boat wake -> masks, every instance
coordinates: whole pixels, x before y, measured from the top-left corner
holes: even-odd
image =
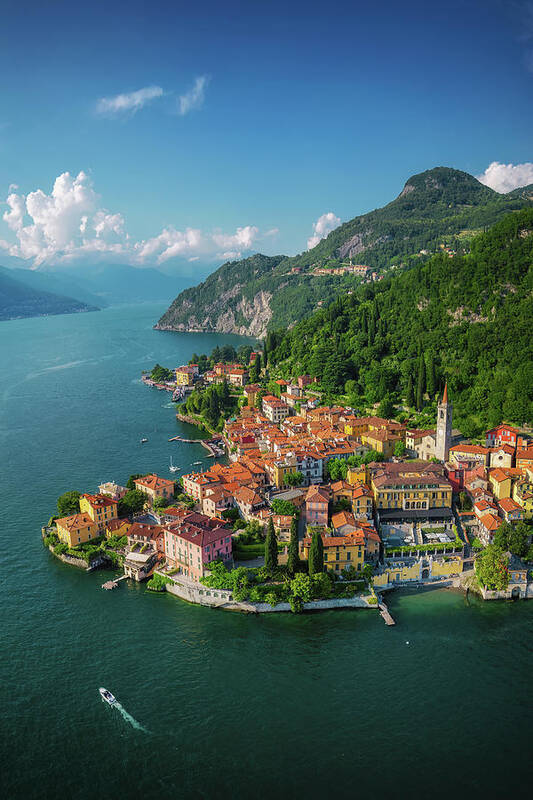
[[[131,716],[121,704],[121,703],[117,701],[110,707],[117,709],[125,721],[127,721],[134,729],[149,733],[149,731],[143,726],[133,717]]]

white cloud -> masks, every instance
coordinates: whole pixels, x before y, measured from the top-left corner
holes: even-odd
[[[520,164],[505,164],[493,161],[481,175],[477,176],[479,181],[500,193],[506,193],[520,187],[533,183],[533,163],[527,162]]]
[[[98,100],[96,107],[96,112],[103,115],[114,115],[128,112],[135,113],[151,101],[160,97],[163,95],[163,89],[158,86],[150,86],[128,93],[124,93],[109,97],[105,97]]]
[[[309,250],[316,246],[320,241],[328,236],[331,231],[338,227],[341,221],[333,212],[328,212],[321,215],[313,225],[313,234],[307,241],[307,249]]]
[[[121,213],[113,213],[101,207],[99,198],[88,175],[82,171],[76,177],[66,172],[56,178],[50,195],[39,189],[26,195],[10,191],[6,201],[7,209],[3,215],[3,220],[14,235],[14,241],[10,242],[0,238],[0,247],[13,256],[31,261],[35,268],[43,264],[69,263],[76,260],[105,258],[125,261],[138,265],[159,264],[177,257],[193,260],[199,259],[238,258],[252,250],[256,241],[263,239],[272,233],[260,234],[258,227],[251,225],[237,227],[234,233],[227,233],[218,229],[208,232],[192,227],[180,230],[168,225],[156,236],[136,242],[127,232],[124,219]]]
[[[194,110],[197,110],[201,108],[204,102],[206,89],[210,79],[207,75],[196,77],[192,88],[187,92],[179,97],[178,104],[178,113],[183,116]]]

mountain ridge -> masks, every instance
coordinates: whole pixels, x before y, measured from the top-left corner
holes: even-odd
[[[343,223],[312,249],[291,257],[254,255],[240,261],[226,262],[197,286],[186,290],[177,296],[155,327],[168,330],[230,332],[250,336],[263,337],[269,329],[292,326],[340,294],[354,290],[361,280],[349,274],[316,275],[316,267],[340,268],[344,259],[360,261],[382,275],[393,269],[404,269],[424,262],[442,243],[461,249],[467,247],[472,236],[493,224],[509,211],[516,211],[533,202],[527,191],[502,196],[467,173],[447,167],[437,167],[409,177],[397,197],[386,205]]]

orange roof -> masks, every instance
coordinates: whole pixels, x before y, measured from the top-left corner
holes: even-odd
[[[92,528],[97,524],[92,520],[88,514],[80,513],[63,518],[57,519],[55,524],[70,531],[84,528]]]
[[[101,494],[82,494],[81,497],[85,498],[92,507],[96,508],[100,508],[104,506],[113,507],[118,505],[117,501],[110,498],[109,496]]]
[[[482,446],[466,444],[458,444],[450,447],[450,452],[461,452],[473,454],[481,454],[485,455],[489,453],[490,449]]]
[[[156,474],[151,474],[141,478],[135,479],[134,483],[154,491],[165,488],[169,488],[174,486],[174,481],[173,481],[158,477]]]
[[[508,512],[517,510],[521,510],[521,506],[510,498],[505,498],[498,501],[498,504],[503,511]]]
[[[489,513],[481,517],[480,521],[488,531],[493,531],[498,529],[501,524],[501,520],[495,515]]]
[[[499,468],[495,468],[497,469],[490,470],[489,474],[490,478],[495,480],[498,483],[509,479],[509,477],[503,469]]]

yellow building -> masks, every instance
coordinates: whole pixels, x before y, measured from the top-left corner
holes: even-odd
[[[195,369],[191,366],[187,365],[178,367],[175,371],[176,379],[176,384],[179,386],[186,386],[184,387],[192,386],[194,382]]]
[[[396,434],[391,433],[384,429],[378,430],[371,430],[361,435],[361,442],[368,447],[389,458],[394,454],[394,448],[397,442],[401,441],[401,437]]]
[[[131,527],[131,524],[128,519],[113,519],[105,524],[105,535],[108,540],[112,536],[116,536],[121,537],[126,535]]]
[[[70,547],[87,542],[98,537],[98,526],[87,513],[80,513],[74,515],[56,520],[56,526],[59,539]]]
[[[118,502],[105,495],[99,494],[92,495],[88,494],[84,494],[80,496],[80,511],[88,515],[92,521],[96,523],[100,535],[104,533],[106,523],[117,518]]]
[[[441,558],[426,558],[388,561],[383,569],[373,576],[373,585],[377,588],[384,587],[391,584],[398,584],[440,578],[448,578],[461,574],[463,567],[463,560],[461,556],[454,555]]]
[[[512,480],[510,476],[500,468],[490,470],[489,475],[489,483],[493,493],[497,499],[502,499],[511,497]]]
[[[362,465],[361,467],[349,467],[347,473],[346,479],[350,484],[355,485],[367,482],[367,474],[366,465]]]
[[[373,515],[373,495],[369,488],[364,484],[361,484],[353,487],[352,498],[352,510],[356,519],[361,518],[371,519]]]
[[[525,519],[533,519],[533,480],[526,477],[525,478],[518,480],[513,487],[512,499],[521,506],[524,512]]]
[[[346,568],[351,566],[359,572],[364,566],[365,542],[363,533],[360,531],[343,536],[332,536],[322,535],[324,559],[324,568],[329,571],[340,572]],[[309,551],[312,541],[311,536],[303,539],[301,546],[301,553],[303,558],[307,560],[309,556]]]
[[[444,475],[442,465],[438,464],[419,461],[402,463],[383,463],[373,470],[371,481],[371,486],[377,509],[427,510],[433,508],[451,508],[452,498],[452,485]]]
[[[391,565],[387,565],[379,574],[374,574],[372,580],[374,587],[383,587],[395,583],[400,583],[420,580],[420,564],[418,561],[408,562],[399,561]]]
[[[296,462],[292,458],[287,461],[278,461],[274,462],[272,473],[272,478],[274,485],[278,488],[284,488],[288,486],[287,477],[289,474],[293,474],[297,472]]]

